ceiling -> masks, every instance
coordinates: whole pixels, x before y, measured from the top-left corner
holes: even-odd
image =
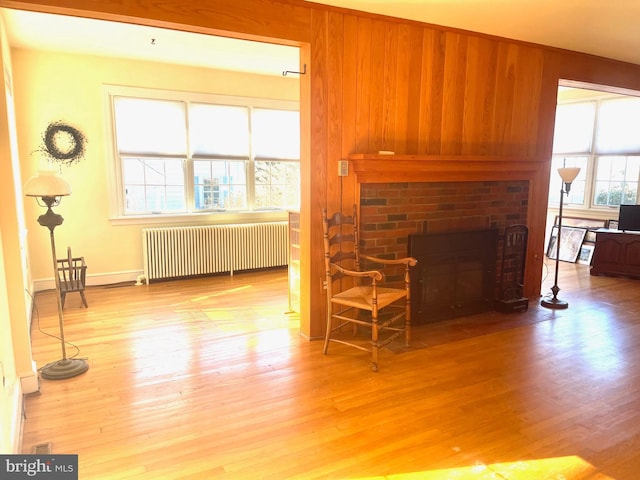
[[[640,64],[640,35],[637,24],[640,19],[640,0],[617,0],[613,2],[598,0],[323,0],[313,2],[410,19],[582,52]],[[10,44],[15,47],[121,57],[250,72],[268,75],[281,75],[286,70],[299,70],[299,51],[296,47],[283,46],[104,21],[24,11],[2,9],[5,18]]]
[[[592,54],[633,63],[640,64],[640,32],[638,25],[640,18],[640,0],[616,0],[612,1],[594,0],[387,0],[311,0],[313,2],[420,21],[427,23],[457,28]]]

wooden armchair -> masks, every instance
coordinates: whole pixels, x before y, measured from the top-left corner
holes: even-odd
[[[67,248],[67,258],[63,259],[57,259],[57,271],[60,287],[60,293],[62,306],[64,309],[66,294],[72,292],[79,292],[84,306],[89,308],[84,294],[86,279],[86,268],[84,257],[72,257],[71,248]]]
[[[373,371],[378,371],[378,351],[398,337],[404,335],[405,345],[410,345],[410,281],[409,268],[416,265],[416,259],[410,257],[398,259],[382,259],[359,253],[359,238],[356,206],[354,205],[352,215],[346,216],[339,212],[328,218],[326,209],[323,209],[323,224],[325,259],[327,306],[326,328],[323,353],[327,355],[329,343],[334,342],[360,349],[371,353]],[[402,288],[382,286],[384,277],[381,270],[361,270],[362,260],[385,267],[397,264],[403,273]],[[366,327],[370,332],[370,338],[363,342],[357,339],[357,327]],[[349,338],[340,332],[347,323],[353,326],[353,337]]]

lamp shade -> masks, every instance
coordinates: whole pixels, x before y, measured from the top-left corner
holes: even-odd
[[[562,179],[566,183],[572,183],[580,172],[580,168],[576,167],[564,167],[562,168],[558,168],[558,172]]]
[[[26,196],[39,197],[53,197],[66,196],[71,194],[71,188],[68,182],[52,170],[43,170],[38,172],[38,174],[28,179],[23,189]]]

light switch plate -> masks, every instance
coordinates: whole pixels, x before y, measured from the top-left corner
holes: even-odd
[[[348,176],[348,160],[340,160],[338,164],[338,176]]]

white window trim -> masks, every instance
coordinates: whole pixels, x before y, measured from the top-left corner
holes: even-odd
[[[109,220],[112,225],[143,225],[218,224],[281,221],[288,219],[288,210],[212,212],[191,212],[180,214],[160,214],[124,215],[123,198],[121,194],[123,190],[121,165],[116,147],[116,139],[113,102],[113,97],[124,96],[162,100],[176,100],[192,102],[212,103],[222,105],[249,105],[253,107],[300,111],[299,101],[188,92],[103,84],[103,101],[105,116],[105,139],[107,160],[105,163],[109,203]],[[193,195],[192,189],[187,192],[189,196]]]

